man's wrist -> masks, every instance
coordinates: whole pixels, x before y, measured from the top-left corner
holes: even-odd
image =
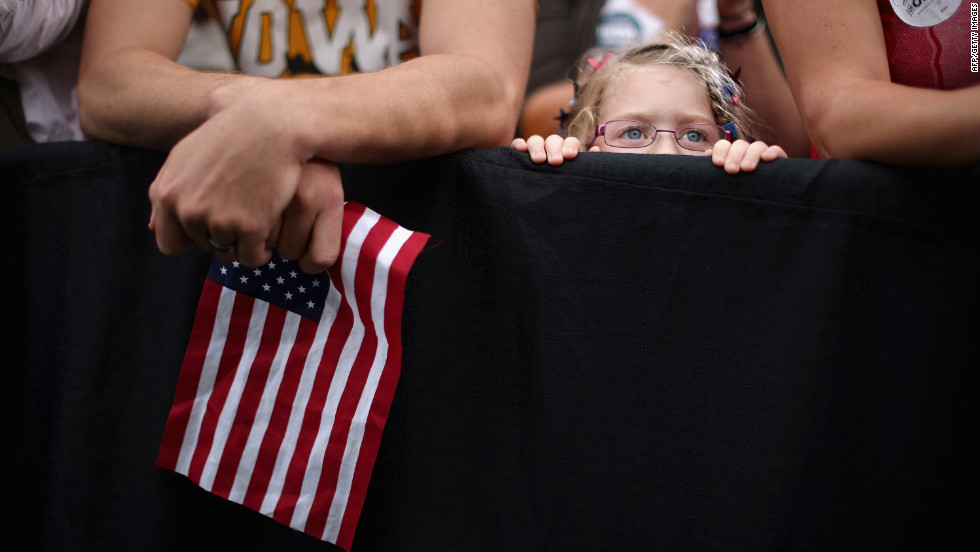
[[[210,118],[244,95],[253,87],[269,80],[262,77],[236,73],[206,73],[213,76],[217,83],[211,91],[207,94],[205,104],[205,112],[206,118]]]

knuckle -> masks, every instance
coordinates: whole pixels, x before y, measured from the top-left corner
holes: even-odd
[[[292,200],[291,203],[295,208],[304,209],[315,202],[317,195],[317,184],[307,181],[297,187]]]
[[[174,187],[168,184],[163,180],[157,179],[152,182],[149,188],[148,193],[150,199],[152,203],[168,206],[173,205],[174,201]]]
[[[342,203],[344,199],[344,189],[340,184],[338,180],[336,185],[331,185],[327,187],[327,196],[326,198],[329,204],[333,205],[334,204]]]
[[[206,216],[206,212],[202,205],[195,202],[186,202],[182,204],[174,206],[174,213],[179,220],[187,222],[197,222],[205,220]]]
[[[250,241],[260,242],[264,243],[266,237],[265,226],[259,222],[257,218],[251,217],[235,220],[231,225],[231,229],[242,239]]]
[[[236,229],[236,225],[232,219],[223,215],[212,214],[208,218],[203,211],[198,212],[195,220],[207,221],[208,229],[213,233],[225,235],[235,232]]]

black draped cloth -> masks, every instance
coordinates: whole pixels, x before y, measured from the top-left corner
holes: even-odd
[[[354,550],[799,550],[976,548],[979,540],[977,436],[980,345],[977,170],[927,171],[843,161],[779,160],[750,175],[728,176],[701,157],[587,154],[558,168],[534,166],[523,155],[501,147],[390,166],[344,166],[345,194],[408,228],[433,234],[409,275],[404,314],[402,371],[354,543]],[[13,483],[11,532],[37,550],[331,550],[336,548],[199,489],[180,475],[153,467],[209,257],[194,251],[172,259],[159,254],[149,231],[147,189],[163,159],[161,154],[91,142],[31,146],[0,152],[0,179],[8,195],[12,318],[10,379],[14,433],[6,475]]]

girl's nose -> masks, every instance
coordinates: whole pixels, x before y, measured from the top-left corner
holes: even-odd
[[[681,154],[682,151],[673,135],[669,132],[658,132],[652,144],[648,145],[647,153],[654,154]]]

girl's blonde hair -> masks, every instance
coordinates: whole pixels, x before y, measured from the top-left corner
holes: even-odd
[[[669,65],[688,71],[702,84],[710,102],[716,124],[723,126],[729,123],[734,123],[739,138],[760,137],[755,134],[763,130],[756,117],[740,100],[742,93],[740,86],[729,74],[726,67],[716,54],[708,49],[703,43],[675,33],[669,33],[657,41],[602,54],[592,51],[577,67],[576,90],[566,134],[586,144],[592,139],[596,125],[603,122],[599,120],[601,107],[611,87],[625,76],[635,71],[655,65]]]

